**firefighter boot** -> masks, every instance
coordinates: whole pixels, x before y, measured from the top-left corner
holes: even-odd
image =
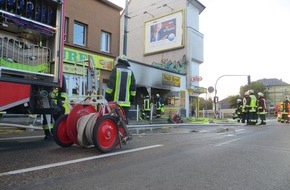
[[[51,130],[44,130],[45,137],[43,138],[46,140],[52,140],[53,138],[53,136],[51,132],[49,131]]]

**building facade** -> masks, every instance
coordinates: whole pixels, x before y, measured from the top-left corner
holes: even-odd
[[[206,89],[198,86],[201,79],[199,71],[199,65],[203,63],[203,34],[199,32],[199,16],[206,7],[196,0],[157,0],[147,0],[145,1],[131,0],[128,5],[128,14],[121,17],[121,44],[120,52],[124,51],[123,45],[125,40],[127,56],[130,60],[131,67],[135,74],[138,88],[137,91],[137,100],[142,100],[142,97],[148,93],[153,99],[157,93],[162,96],[169,109],[178,112],[185,116],[189,116],[190,110],[194,107],[198,106],[198,94],[206,92]],[[127,34],[127,38],[122,38],[122,34]],[[124,33],[124,28],[128,30]],[[128,18],[127,23],[125,18]]]
[[[114,65],[114,59],[119,55],[120,37],[120,14],[122,8],[106,0],[66,0],[65,23],[64,59],[64,65],[63,69],[67,84],[67,89],[69,97],[76,95],[85,95],[89,93],[104,95],[105,90],[109,75]]]
[[[280,79],[273,78],[265,79],[266,78],[255,81],[263,84],[266,88],[268,97],[267,96],[267,101],[268,107],[273,107],[280,103],[284,101],[286,97],[290,100],[290,85]]]

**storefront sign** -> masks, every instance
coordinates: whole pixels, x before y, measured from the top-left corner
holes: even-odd
[[[163,73],[162,76],[162,85],[168,85],[178,87],[180,87],[180,77],[178,77],[171,75]]]
[[[63,72],[68,74],[83,75],[81,76],[85,75],[86,77],[87,73],[86,66],[85,68],[82,66],[76,65],[76,66],[71,64],[65,63],[64,62],[63,71]],[[100,77],[100,70],[98,69],[95,70],[96,73],[96,77]]]
[[[191,79],[192,82],[198,82],[202,80],[202,77],[200,76],[193,76]]]
[[[88,59],[89,56],[91,58],[89,59],[93,62],[92,63],[96,69],[100,69],[107,70],[111,71],[113,67],[114,63],[114,59],[109,57],[102,56],[81,51],[65,47],[64,50],[64,62],[76,64],[75,63],[81,64],[83,60],[84,61]]]
[[[198,93],[198,94],[207,93],[207,88],[197,86],[193,86],[193,89],[188,89],[189,94]]]

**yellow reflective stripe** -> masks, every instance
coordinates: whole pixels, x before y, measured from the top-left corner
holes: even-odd
[[[131,91],[131,96],[136,96],[136,91]]]
[[[70,104],[67,102],[66,101],[63,105],[63,106],[65,110],[65,114],[68,114],[70,111]]]
[[[106,92],[110,94],[112,93],[113,89],[107,87]]]
[[[116,76],[115,87],[114,100],[117,100],[118,102],[118,99],[120,91],[119,86],[120,88],[120,81],[121,83],[120,78],[121,73],[120,72],[118,68],[116,71]]]
[[[130,89],[132,72],[131,70],[121,68],[117,68],[116,72],[116,76],[115,89],[116,87],[114,94],[114,100],[119,104],[128,107],[131,105],[130,102]],[[123,92],[123,89],[117,88],[120,87],[122,81],[121,80],[122,74],[125,74],[126,72],[127,78],[126,84],[126,88]],[[120,94],[121,93],[120,90],[122,90],[122,93],[125,93],[125,101],[121,101],[119,100]]]
[[[67,99],[68,98],[66,93],[62,92],[61,95],[62,98]]]
[[[130,70],[128,73],[127,84],[126,89],[127,87],[126,92],[126,101],[128,101],[129,103],[130,98],[130,94],[128,92],[131,90],[129,89],[131,85],[131,77],[132,73]]]
[[[124,101],[120,102],[119,100],[118,104],[122,107],[130,107],[131,103],[130,105],[130,102],[122,102]]]
[[[53,128],[53,124],[51,124],[43,126],[43,129],[52,129]]]

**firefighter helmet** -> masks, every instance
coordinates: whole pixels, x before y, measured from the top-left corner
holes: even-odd
[[[128,61],[128,59],[125,55],[121,55],[117,57],[116,60],[116,64],[120,63],[126,65],[124,66],[130,67],[130,65]]]
[[[258,96],[261,97],[265,96],[264,95],[262,92],[258,92]]]
[[[249,94],[254,94],[254,90],[249,90]]]

